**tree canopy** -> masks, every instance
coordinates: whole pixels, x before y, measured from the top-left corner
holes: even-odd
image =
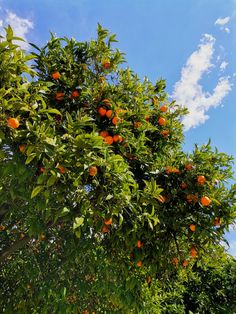
[[[225,232],[235,220],[236,185],[231,185],[233,158],[211,147],[210,141],[201,147],[196,145],[192,153],[184,152],[182,146],[184,139],[181,120],[188,111],[169,98],[165,90],[165,81],[159,78],[154,84],[145,77],[142,81],[125,63],[124,54],[114,47],[115,37],[98,25],[97,38],[88,42],[79,42],[74,39],[52,37],[42,49],[31,43],[33,53],[27,53],[18,46],[11,28],[6,28],[6,38],[2,38],[0,45],[0,244],[1,279],[0,305],[5,313],[113,313],[175,313],[195,308],[201,311],[197,294],[200,285],[204,282],[203,294],[208,296],[206,280],[214,284],[222,269],[209,266],[206,257],[211,258],[217,253],[225,262],[225,281],[230,280],[226,268],[235,269],[235,262],[220,251]],[[226,288],[222,293],[225,297],[225,305],[234,300]],[[175,299],[175,288],[181,300],[179,304],[169,301]],[[203,304],[206,309],[213,303],[214,296]],[[235,290],[235,276],[231,283]],[[158,294],[163,295],[162,302]],[[170,302],[169,312],[166,306]]]

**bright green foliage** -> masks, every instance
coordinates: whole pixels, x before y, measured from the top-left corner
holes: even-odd
[[[181,117],[187,112],[173,101],[169,101],[164,80],[158,80],[154,85],[146,78],[142,81],[128,68],[122,67],[123,53],[110,47],[116,38],[98,25],[98,38],[89,42],[78,42],[73,39],[52,37],[44,48],[34,47],[36,51],[29,56],[13,43],[14,38],[11,29],[7,29],[7,39],[0,42],[0,110],[0,217],[1,221],[0,244],[2,266],[0,276],[3,287],[0,293],[0,305],[4,312],[35,313],[83,313],[87,310],[99,313],[139,313],[145,313],[146,293],[142,293],[146,278],[156,278],[158,287],[158,280],[171,280],[172,273],[186,260],[188,271],[209,252],[211,247],[221,242],[225,231],[235,218],[235,186],[229,187],[228,180],[232,178],[232,158],[211,148],[209,143],[201,147],[196,146],[192,154],[183,153],[181,146],[183,139]],[[20,123],[19,127],[9,126],[9,118],[16,118]],[[208,207],[201,204],[202,196],[210,197],[211,202]],[[201,174],[207,181],[200,185],[197,181]],[[190,252],[194,246],[198,257],[191,257]],[[191,223],[197,227],[195,231],[190,230]],[[219,226],[215,226],[216,219],[220,220]],[[28,61],[33,59],[33,65],[28,65]]]

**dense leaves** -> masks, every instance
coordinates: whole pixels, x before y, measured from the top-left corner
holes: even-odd
[[[89,42],[78,42],[74,39],[51,37],[46,46],[39,48],[32,44],[34,52],[28,55],[17,46],[10,27],[6,31],[6,39],[0,42],[0,109],[0,191],[0,236],[2,292],[0,303],[3,312],[10,313],[16,310],[20,313],[87,313],[137,312],[144,313],[148,307],[146,297],[152,282],[156,282],[156,291],[163,288],[159,283],[164,280],[169,281],[181,291],[181,282],[171,279],[178,268],[183,272],[194,270],[195,264],[211,252],[213,246],[217,247],[223,239],[224,233],[235,219],[235,186],[230,186],[229,181],[232,177],[232,157],[211,148],[210,142],[201,147],[196,146],[192,153],[183,153],[181,146],[183,139],[181,119],[187,111],[167,97],[164,80],[158,80],[154,85],[146,78],[142,81],[129,68],[121,67],[125,56],[117,49],[111,48],[116,36],[110,34],[99,25],[97,39]],[[151,306],[158,311],[159,303],[154,302]],[[184,302],[182,298],[176,312]]]

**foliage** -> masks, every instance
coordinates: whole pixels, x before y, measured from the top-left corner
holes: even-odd
[[[165,90],[165,81],[159,80],[153,85],[146,77],[142,82],[130,68],[121,67],[125,56],[117,49],[111,48],[116,36],[110,34],[99,25],[97,39],[89,42],[78,42],[74,39],[51,37],[46,46],[39,48],[32,44],[35,51],[29,55],[17,46],[10,26],[6,30],[6,38],[0,42],[0,100],[0,191],[0,219],[1,281],[3,287],[0,302],[3,312],[36,313],[80,313],[88,311],[97,313],[128,312],[145,311],[147,289],[143,291],[147,278],[156,278],[160,281],[173,282],[172,277],[178,266],[191,271],[210,251],[222,241],[225,231],[235,219],[235,186],[228,183],[232,176],[232,157],[211,148],[210,142],[200,147],[196,146],[192,153],[184,153],[181,146],[183,139],[181,119],[187,111],[169,99]],[[174,286],[182,296],[182,282],[175,281]],[[184,301],[181,297],[175,311],[180,311]],[[197,230],[191,231],[190,224]],[[175,296],[172,288],[171,299]],[[189,265],[181,267],[184,262]]]

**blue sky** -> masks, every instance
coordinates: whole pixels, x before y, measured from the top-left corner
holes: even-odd
[[[96,36],[96,27],[98,22],[104,27],[117,34],[118,42],[117,47],[125,53],[128,64],[141,77],[148,76],[153,82],[159,77],[165,78],[167,82],[167,91],[180,103],[189,107],[190,114],[185,120],[185,143],[184,148],[188,151],[192,149],[195,143],[201,144],[206,143],[210,137],[213,145],[236,158],[236,102],[236,0],[137,0],[43,0],[39,1],[27,0],[0,0],[0,27],[10,23],[18,34],[30,42],[40,45],[45,44],[49,36],[49,31],[61,36],[74,37],[79,40],[88,40]],[[228,237],[231,244],[231,251],[236,257],[236,231],[231,231]]]

